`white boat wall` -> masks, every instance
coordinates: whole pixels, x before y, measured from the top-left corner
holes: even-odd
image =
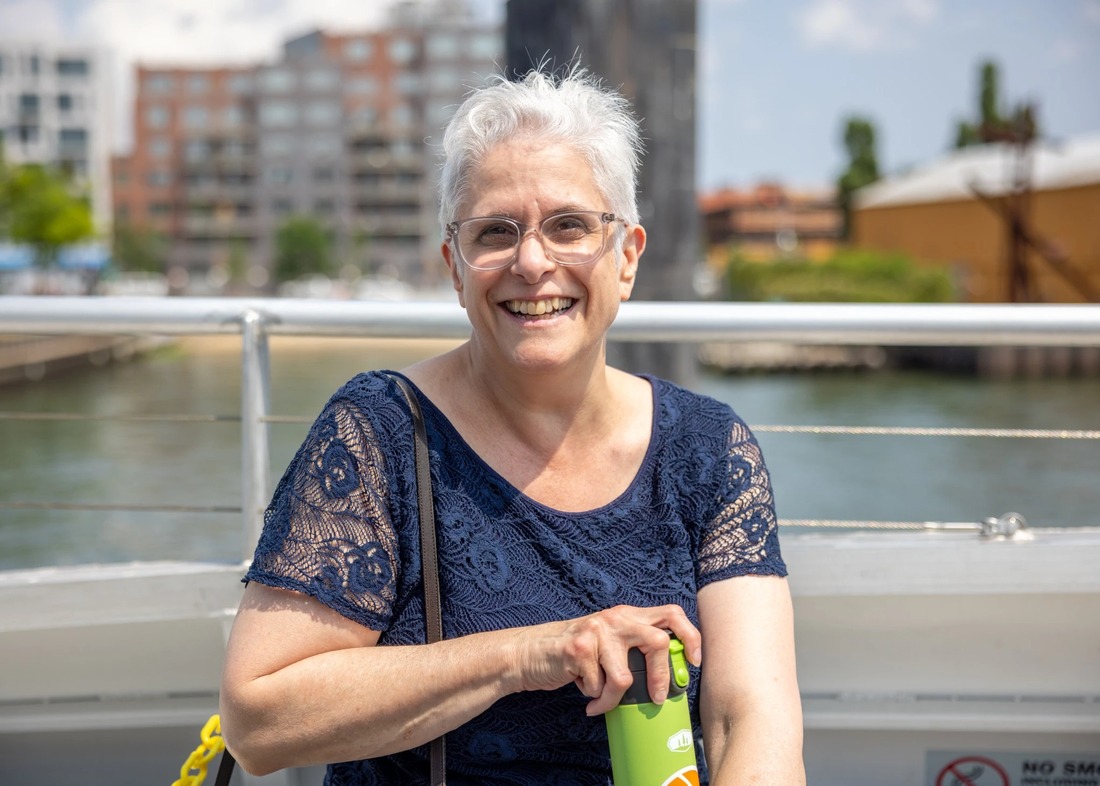
[[[1061,530],[1017,528],[1018,520],[1008,517],[972,527],[793,529],[782,536],[794,600],[808,780],[815,786],[1100,786],[1100,520]],[[242,433],[246,466],[241,551],[218,563],[155,562],[0,571],[0,785],[172,784],[216,707],[224,643],[243,587],[240,582],[267,497],[265,371],[268,334],[460,337],[468,330],[462,310],[441,303],[312,303],[304,301],[51,298],[0,298],[0,334],[242,334]],[[1100,306],[815,306],[626,303],[613,332],[615,340],[760,341],[843,344],[1100,346]],[[255,779],[238,771],[233,784],[320,784],[323,770],[309,767]]]

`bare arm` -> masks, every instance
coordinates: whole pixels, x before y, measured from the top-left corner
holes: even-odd
[[[799,786],[805,783],[802,750],[802,714],[796,675],[792,609],[788,585],[784,578],[765,576],[744,576],[710,584],[699,591],[699,617],[706,653],[701,684],[700,707],[705,749],[713,786],[760,784],[770,786]]]
[[[613,707],[632,681],[625,655],[629,647],[638,647],[651,656],[652,685],[667,689],[667,627],[676,631],[690,653],[698,653],[700,636],[677,606],[642,609],[618,607],[580,619],[472,635],[428,645],[377,648],[379,634],[347,619],[308,596],[252,583],[247,587],[230,639],[222,682],[221,717],[227,743],[245,770],[259,775],[292,766],[377,757],[421,745],[475,717],[504,695],[523,690],[551,690],[573,682],[592,700],[587,711],[594,716]]]

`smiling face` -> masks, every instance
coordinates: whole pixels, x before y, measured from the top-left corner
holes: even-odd
[[[542,371],[563,369],[573,362],[602,361],[605,335],[616,315],[619,303],[629,298],[646,236],[641,226],[628,225],[619,261],[611,237],[601,258],[581,266],[561,266],[548,257],[534,232],[525,235],[514,263],[496,271],[474,271],[462,262],[449,242],[442,247],[461,304],[467,311],[474,329],[472,346],[489,362]],[[595,184],[590,168],[581,154],[568,145],[521,137],[498,144],[486,155],[480,167],[470,173],[468,195],[455,219],[486,216],[506,217],[528,226],[536,226],[549,215],[569,211],[607,211],[608,207]],[[609,235],[621,224],[611,224]]]

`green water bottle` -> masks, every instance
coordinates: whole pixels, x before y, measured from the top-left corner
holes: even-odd
[[[699,786],[699,777],[687,693],[690,678],[683,645],[677,638],[671,637],[669,653],[670,679],[668,698],[661,706],[653,703],[649,695],[646,677],[646,662],[644,654],[636,648],[629,650],[628,661],[633,677],[633,685],[624,695],[618,706],[605,714],[611,755],[614,786]]]

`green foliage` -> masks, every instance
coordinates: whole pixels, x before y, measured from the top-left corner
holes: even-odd
[[[158,273],[163,272],[167,244],[165,238],[154,230],[124,222],[115,224],[112,247],[112,257],[114,265],[121,271]]]
[[[954,288],[949,272],[941,268],[920,268],[906,255],[854,249],[840,250],[828,260],[817,262],[797,258],[763,262],[752,262],[735,253],[730,260],[727,274],[731,300],[750,301],[823,302],[895,302],[899,303],[948,302],[955,300]]]
[[[4,166],[0,161],[0,230],[15,243],[25,243],[35,248],[37,263],[44,268],[51,265],[61,247],[92,238],[94,234],[94,227],[87,199],[77,194],[68,179],[55,170],[39,165]]]
[[[1019,104],[1009,113],[1002,112],[999,91],[1000,78],[997,64],[992,61],[985,61],[980,65],[978,107],[978,118],[973,121],[958,121],[954,143],[956,149],[995,142],[1029,142],[1038,137],[1040,133],[1035,105],[1027,102]]]
[[[330,240],[325,228],[314,218],[307,216],[295,216],[286,220],[279,228],[276,235],[275,276],[280,283],[313,274],[332,275],[333,265],[330,253]]]
[[[848,155],[848,166],[837,181],[838,202],[843,215],[843,237],[850,237],[852,200],[854,191],[878,180],[880,176],[875,149],[875,129],[870,119],[854,116],[847,119],[844,129],[843,142]]]

